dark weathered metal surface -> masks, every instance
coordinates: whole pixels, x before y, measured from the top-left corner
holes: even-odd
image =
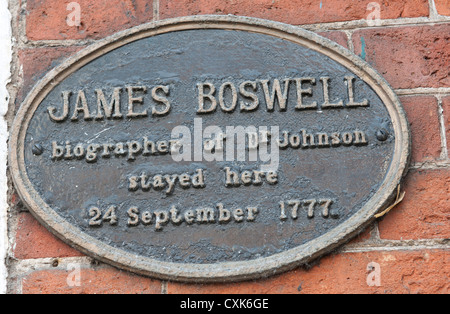
[[[342,48],[309,32],[281,24],[253,19],[230,17],[196,17],[151,24],[122,33],[89,48],[50,73],[35,89],[21,108],[13,129],[10,158],[14,180],[20,194],[33,213],[55,234],[83,251],[109,263],[144,274],[177,280],[215,281],[244,279],[275,273],[305,262],[345,241],[372,220],[373,215],[385,206],[405,171],[409,153],[409,133],[405,116],[392,90],[369,66]],[[213,132],[223,146],[223,152],[217,147],[213,152],[224,159],[209,161],[204,155],[198,156],[195,140],[209,126],[214,126],[226,133],[227,127],[256,127],[260,146],[266,138],[277,138],[279,142],[268,162],[248,160],[252,143],[246,143],[246,160],[240,160],[237,154],[225,155],[233,145],[229,133],[223,141]],[[174,131],[190,131],[193,154],[184,153],[185,160],[176,161]],[[268,173],[260,174],[261,166],[272,162],[276,166]],[[268,137],[263,126],[273,133]]]

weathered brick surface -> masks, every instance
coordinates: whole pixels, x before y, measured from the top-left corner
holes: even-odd
[[[58,1],[50,0],[31,0],[27,1],[26,34],[29,40],[55,40],[96,38],[101,38],[121,30],[126,29],[139,24],[152,21],[153,17],[153,1],[135,0],[79,0],[75,2],[80,5],[81,11],[80,26],[69,26],[67,19],[68,15],[73,13],[73,10],[67,10],[67,5],[75,1],[67,0],[62,0]]]
[[[362,244],[368,241],[369,241],[375,237],[376,229],[377,228],[376,224],[372,224],[369,226],[364,230],[360,233],[356,235],[353,239],[348,242],[348,245],[355,245]]]
[[[81,268],[79,274],[79,286],[73,268],[66,270],[57,269],[51,270],[42,270],[33,272],[22,279],[22,292],[25,294],[157,294],[161,293],[161,282],[114,269],[109,267],[102,267],[93,269],[87,268]]]
[[[18,224],[14,249],[14,257],[18,259],[31,259],[57,257],[67,257],[82,256],[83,254],[67,245],[47,231],[30,213],[21,213],[18,218]]]
[[[348,39],[347,35],[343,32],[339,31],[329,31],[327,32],[318,32],[317,34],[324,37],[329,39],[337,43],[346,48],[350,48],[348,46]]]
[[[380,239],[398,240],[421,239],[434,239],[432,238],[446,239],[450,238],[450,230],[449,226],[450,212],[450,169],[440,169],[435,170],[414,170],[410,171],[402,188],[406,193],[404,200],[379,222]]]
[[[76,47],[61,47],[24,49],[19,51],[19,60],[22,68],[23,78],[23,83],[20,92],[16,101],[16,105],[19,105],[25,98],[27,94],[38,81],[50,70],[84,47],[74,46]]]
[[[443,112],[444,122],[445,132],[446,136],[447,148],[448,158],[450,158],[450,96],[447,96],[442,99]]]
[[[401,97],[400,100],[407,114],[407,117],[411,127],[412,139],[412,163],[431,161],[439,158],[442,150],[441,147],[441,137],[439,117],[439,111],[437,99],[433,96],[411,96],[407,97]]]
[[[331,1],[315,0],[279,0],[277,1],[267,0],[160,0],[160,14],[161,18],[168,18],[181,16],[207,14],[229,14],[247,16],[269,19],[296,25],[303,24],[333,22],[366,19],[373,9],[368,10],[369,3],[374,2],[369,0],[357,1],[349,0],[339,1],[335,0]],[[429,13],[428,0],[408,0],[404,1],[384,1],[380,2],[380,19],[393,19],[403,17],[414,17],[427,16]]]
[[[448,66],[450,63],[450,23],[440,25],[381,28],[358,30],[353,35],[353,41],[355,49],[355,53],[362,57],[378,70],[394,88],[405,89],[423,87],[446,87],[450,85],[450,79],[448,71]]]
[[[319,264],[308,270],[299,269],[276,277],[264,280],[247,282],[239,284],[219,284],[191,285],[168,282],[168,293],[179,294],[187,293],[198,294],[325,294],[343,294],[358,293],[371,294],[390,293],[395,294],[414,293],[434,293],[445,294],[449,292],[450,284],[448,279],[450,272],[448,265],[450,261],[450,252],[443,250],[426,250],[422,251],[387,251],[356,253],[347,253],[327,256],[321,260]],[[377,263],[380,267],[380,286],[369,286],[367,278],[374,270],[368,270],[369,263]]]
[[[438,14],[445,16],[450,16],[450,0],[434,0]]]
[[[19,202],[15,193],[11,194],[10,205],[14,223],[10,226],[13,242],[12,257],[20,267],[28,267],[28,273],[12,273],[10,277],[19,278],[18,291],[25,293],[158,293],[162,292],[195,294],[206,293],[293,293],[449,293],[449,250],[431,250],[425,243],[446,243],[440,240],[450,238],[449,220],[450,214],[450,169],[443,160],[438,101],[435,95],[420,96],[414,95],[400,97],[411,125],[413,145],[412,160],[416,166],[424,162],[432,169],[410,171],[402,187],[406,194],[404,201],[345,246],[348,250],[354,248],[358,253],[337,253],[326,256],[310,269],[299,269],[268,279],[228,284],[183,284],[170,282],[166,285],[160,281],[128,273],[105,265],[82,268],[80,286],[69,287],[67,280],[71,271],[62,266],[51,269],[39,263],[36,268],[20,265],[32,263],[32,259],[77,257],[84,256],[55,237],[34,219],[30,213],[18,213]],[[416,20],[417,25],[372,27],[360,26],[356,29],[323,31],[329,28],[329,24],[317,27],[319,34],[349,49],[349,33],[356,53],[378,70],[395,89],[450,87],[449,71],[450,57],[449,43],[450,23],[422,23],[429,15],[429,0],[407,0],[403,1],[380,1],[380,19],[390,19],[424,17]],[[30,41],[22,42],[17,52],[22,81],[16,82],[19,92],[15,102],[17,107],[35,83],[51,69],[84,47],[87,39],[99,39],[125,29],[151,21],[153,17],[153,1],[135,0],[79,0],[81,11],[81,26],[68,26],[66,18],[71,12],[66,9],[70,0],[28,0],[19,20],[25,19],[26,27],[17,31]],[[189,15],[210,14],[231,14],[263,18],[296,25],[365,20],[371,12],[367,6],[372,0],[356,1],[290,0],[160,0],[160,19]],[[380,264],[382,286],[374,287],[367,285],[368,265],[373,262]],[[442,96],[443,118],[448,149],[450,147],[450,96]],[[450,16],[448,0],[434,0],[440,16]],[[377,247],[384,244],[388,246],[398,242],[399,246],[388,250]],[[62,40],[48,45],[37,40]],[[435,161],[445,165],[440,168],[433,166]]]

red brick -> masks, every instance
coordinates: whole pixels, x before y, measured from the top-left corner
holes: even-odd
[[[23,294],[161,294],[161,282],[147,278],[138,276],[108,267],[96,269],[80,269],[80,286],[68,286],[68,278],[74,280],[70,276],[74,270],[46,270],[36,271],[26,276],[22,281],[22,290]]]
[[[449,226],[450,212],[450,169],[440,169],[438,170],[412,170],[407,176],[402,188],[406,193],[404,200],[383,218],[379,221],[379,230],[381,238],[391,240],[444,239],[450,238],[450,230]]]
[[[450,96],[449,96],[442,98],[443,113],[444,119],[444,123],[446,135],[447,144],[448,156],[450,159]]]
[[[438,12],[438,14],[446,16],[450,16],[450,0],[434,0],[436,5],[436,8]]]
[[[153,20],[153,2],[141,0],[81,0],[75,1],[80,5],[81,11],[81,26],[69,26],[67,22],[67,16],[73,12],[72,10],[67,11],[67,6],[73,0],[62,0],[58,1],[50,0],[29,0],[27,4],[26,35],[31,40],[55,40],[96,38],[101,38],[119,31]]]
[[[375,237],[377,232],[377,228],[376,224],[373,224],[369,226],[359,234],[355,236],[352,240],[348,242],[348,245],[355,245],[364,243],[369,241]]]
[[[422,26],[379,28],[359,30],[354,33],[352,37],[356,53],[366,60],[380,72],[394,88],[405,89],[423,87],[448,87],[450,84],[450,78],[448,74],[448,66],[450,62],[450,23],[433,26]]]
[[[412,163],[420,162],[431,161],[439,158],[441,153],[441,140],[438,103],[436,98],[431,96],[411,96],[409,97],[401,97],[400,100],[407,114],[407,117],[411,127],[412,139]]]
[[[48,231],[29,213],[21,213],[18,218],[18,224],[14,248],[14,256],[18,259],[31,259],[57,257],[68,257],[83,256],[83,254],[72,248],[54,236]]]
[[[20,103],[35,84],[50,70],[58,65],[84,47],[75,46],[75,47],[42,48],[40,48],[19,50],[19,60],[22,66],[23,72],[23,84],[17,100]]]
[[[9,204],[12,206],[10,207],[15,207],[19,206],[19,205],[21,202],[20,197],[17,192],[13,192],[10,197]]]
[[[335,42],[348,49],[348,39],[347,35],[343,32],[337,31],[330,31],[326,32],[319,32],[318,35],[322,36]]]
[[[270,0],[160,0],[160,18],[167,18],[192,15],[211,14],[229,14],[262,18],[298,25],[303,24],[334,22],[365,19],[373,10],[367,10],[370,0],[357,1],[351,0],[335,0],[331,1],[317,0],[280,0],[276,1]],[[407,0],[403,1],[382,1],[380,4],[380,19],[393,19],[403,17],[413,17],[428,16],[429,13],[428,0]]]
[[[238,284],[190,284],[168,283],[168,293],[173,294],[303,294],[379,294],[383,293],[392,294],[418,293],[429,294],[448,294],[450,286],[448,279],[450,275],[450,255],[448,250],[430,250],[428,251],[392,251],[353,253],[348,253],[328,256],[322,259],[319,264],[308,270],[299,269],[265,280],[245,282]],[[372,270],[368,271],[368,265],[373,262],[379,264],[381,287],[367,285],[367,279]]]

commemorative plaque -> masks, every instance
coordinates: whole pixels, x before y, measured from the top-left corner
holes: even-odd
[[[32,91],[20,108],[11,131],[10,148],[10,169],[18,193],[37,219],[58,237],[87,254],[118,267],[162,279],[204,282],[242,280],[275,274],[308,262],[347,241],[373,220],[375,215],[389,206],[407,168],[410,145],[409,129],[402,107],[391,88],[369,65],[347,50],[328,40],[296,27],[252,18],[224,16],[201,16],[162,21],[131,29],[94,44],[51,71]]]

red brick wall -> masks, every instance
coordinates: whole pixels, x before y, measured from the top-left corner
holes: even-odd
[[[151,279],[131,274],[97,262],[71,248],[54,237],[27,212],[13,188],[9,192],[9,237],[11,246],[9,262],[9,293],[259,293],[449,293],[450,263],[449,245],[450,231],[450,77],[450,7],[449,0],[360,1],[348,0],[122,0],[76,0],[81,9],[80,26],[69,26],[66,21],[68,0],[10,0],[15,41],[12,83],[8,86],[13,97],[8,118],[11,124],[14,113],[34,83],[50,69],[72,54],[93,42],[121,30],[155,20],[189,15],[208,14],[232,14],[263,18],[301,26],[327,37],[352,50],[368,62],[383,75],[399,95],[411,124],[413,139],[412,164],[402,189],[407,193],[404,201],[385,216],[381,218],[355,239],[334,253],[322,258],[308,269],[302,268],[264,280],[230,284],[182,284]],[[381,22],[370,27],[365,20],[372,11],[367,9],[370,2],[379,2]],[[380,285],[370,285],[370,262],[380,265]],[[71,285],[71,278],[79,273],[79,284]]]

